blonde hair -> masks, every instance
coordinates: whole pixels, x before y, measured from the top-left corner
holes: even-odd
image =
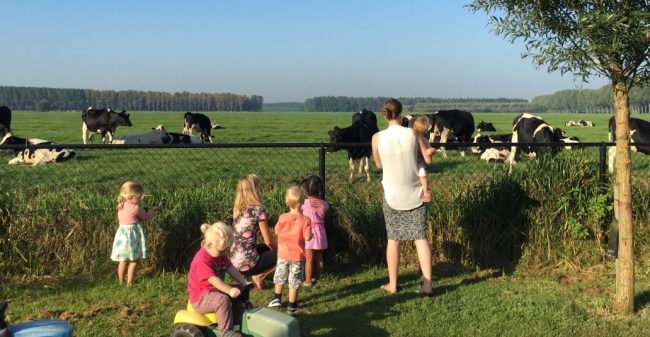
[[[414,129],[419,133],[424,133],[428,132],[431,127],[431,123],[428,117],[424,116],[418,116],[414,119],[412,128]]]
[[[303,203],[305,199],[304,193],[303,189],[298,186],[293,186],[288,188],[285,194],[285,202],[288,207],[292,209],[299,208]]]
[[[261,195],[259,190],[260,180],[256,174],[249,174],[248,175],[241,177],[238,182],[233,209],[233,221],[240,217],[248,206],[255,205],[262,205],[261,199]]]
[[[117,208],[122,209],[126,200],[134,198],[141,200],[144,194],[144,189],[143,185],[137,182],[133,181],[127,181],[121,186],[119,194],[116,200],[118,204]]]
[[[213,244],[218,250],[225,252],[229,252],[233,242],[233,230],[223,222],[220,221],[213,224],[205,223],[201,225],[200,229],[203,234],[203,244],[209,242]]]

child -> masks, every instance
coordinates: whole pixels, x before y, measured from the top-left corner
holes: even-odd
[[[190,301],[195,311],[199,313],[212,312],[216,313],[221,336],[228,337],[241,337],[242,335],[234,330],[234,317],[240,317],[244,310],[242,302],[230,300],[240,295],[240,289],[229,285],[224,282],[224,277],[226,272],[241,285],[246,285],[247,283],[244,277],[232,264],[228,256],[233,240],[233,231],[221,221],[214,224],[202,224],[200,229],[203,234],[203,240],[200,248],[194,256],[192,260],[188,274],[188,291]]]
[[[298,295],[298,290],[304,280],[305,242],[312,238],[311,221],[309,218],[301,214],[301,206],[304,201],[304,195],[302,189],[296,185],[288,189],[285,196],[285,203],[290,210],[290,212],[281,214],[275,227],[275,231],[278,242],[278,258],[273,280],[275,284],[275,295],[267,307],[277,307],[281,305],[281,298],[284,284],[288,282],[289,286],[289,301],[287,309],[289,313],[295,313],[298,309],[297,297]]]
[[[277,246],[272,236],[266,220],[267,216],[262,201],[261,194],[259,190],[260,180],[255,174],[250,174],[240,178],[237,187],[233,209],[233,216],[234,240],[231,251],[231,262],[244,276],[251,277],[257,289],[262,289],[263,280],[274,271],[277,258]],[[257,244],[258,232],[262,235],[264,244]]]
[[[113,261],[119,262],[117,271],[119,284],[123,285],[124,275],[128,263],[127,286],[130,287],[135,279],[137,271],[137,265],[139,260],[147,257],[146,241],[143,229],[141,223],[150,219],[160,210],[161,206],[155,206],[148,212],[143,209],[139,205],[144,195],[144,189],[141,184],[133,181],[127,181],[122,186],[119,194],[117,198],[117,216],[119,224],[113,243],[111,257]]]
[[[239,288],[230,286],[223,281],[226,272],[240,284],[247,284],[246,279],[231,263],[228,254],[232,245],[233,231],[221,221],[211,225],[207,224],[200,225],[203,238],[199,251],[194,254],[188,275],[187,288],[193,308],[199,313],[214,312],[217,316],[221,336],[234,337],[241,337],[241,334],[233,330],[235,326],[234,317],[240,317],[244,309],[242,303],[230,300],[238,296],[241,292]]]
[[[312,226],[312,239],[305,243],[305,254],[306,258],[305,269],[305,279],[304,286],[311,286],[323,273],[324,268],[323,257],[323,250],[327,249],[328,245],[325,228],[325,217],[329,207],[328,203],[322,198],[322,179],[318,176],[313,175],[308,177],[302,182],[307,192],[308,197],[302,205],[302,211],[304,215],[310,218]]]
[[[426,175],[426,168],[422,152],[418,151],[417,163],[418,173],[419,178],[423,189],[422,200],[427,203],[431,198],[430,191],[428,187],[428,181]],[[431,124],[429,118],[425,116],[417,116],[413,122],[412,128],[416,131],[418,137],[429,131]],[[425,143],[428,148],[425,153],[425,155],[430,156],[435,153],[435,149],[431,148],[429,143],[426,140]]]

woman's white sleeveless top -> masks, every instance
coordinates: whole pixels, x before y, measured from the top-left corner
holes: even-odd
[[[422,187],[417,174],[417,166],[416,161],[419,148],[417,140],[411,129],[397,125],[391,125],[386,129],[378,133],[378,142],[377,146],[383,170],[383,174],[382,183],[384,190],[386,201],[391,208],[398,210],[408,210],[416,208],[422,204],[421,196],[422,192]]]

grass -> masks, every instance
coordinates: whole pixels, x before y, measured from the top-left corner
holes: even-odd
[[[401,291],[395,295],[389,295],[378,289],[386,280],[385,268],[361,267],[353,271],[340,270],[327,274],[316,286],[300,289],[301,312],[296,315],[304,336],[598,336],[646,336],[650,333],[649,296],[650,282],[642,272],[637,279],[637,314],[630,317],[612,315],[610,306],[614,291],[613,264],[606,263],[587,270],[577,271],[558,268],[541,271],[517,272],[511,275],[495,270],[468,270],[452,265],[434,265],[434,298],[419,298],[415,293],[420,282],[416,270],[404,269],[400,277]],[[132,288],[119,287],[112,276],[43,278],[0,285],[0,297],[9,299],[8,321],[15,323],[35,319],[68,319],[73,327],[75,336],[168,336],[175,312],[183,308],[186,301],[186,275],[182,273],[145,274]],[[265,306],[272,297],[272,290],[252,291],[252,302],[257,306]]]

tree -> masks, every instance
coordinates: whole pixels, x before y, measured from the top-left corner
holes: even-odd
[[[616,117],[616,180],[614,188],[614,206],[617,211],[619,227],[619,249],[617,261],[616,292],[613,308],[617,313],[631,313],[634,309],[634,264],[630,177],[629,90],[636,85],[642,85],[650,81],[649,46],[644,36],[650,29],[650,7],[647,0],[475,0],[467,6],[473,12],[481,11],[487,13],[496,34],[502,35],[511,41],[520,40],[526,45],[522,57],[530,57],[536,67],[545,66],[549,72],[559,71],[563,74],[568,73],[586,82],[592,76],[601,75],[611,79]]]

